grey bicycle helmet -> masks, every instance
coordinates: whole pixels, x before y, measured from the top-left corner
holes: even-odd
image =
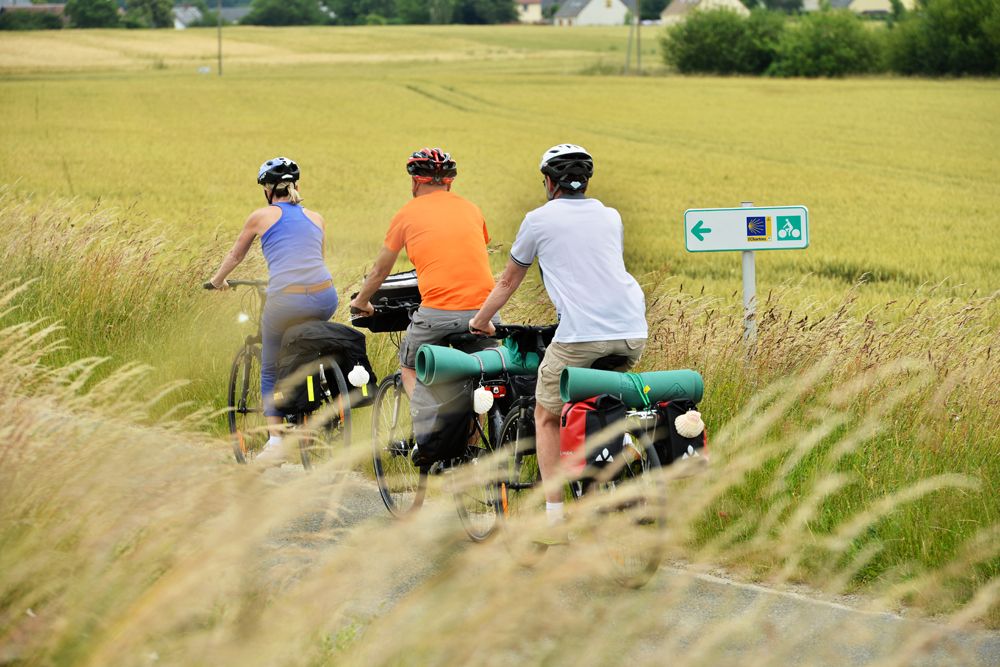
[[[300,175],[300,171],[297,163],[286,157],[276,157],[263,163],[259,169],[257,181],[259,185],[274,184],[282,182],[295,182],[299,180]]]

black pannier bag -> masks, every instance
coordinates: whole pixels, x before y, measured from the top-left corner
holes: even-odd
[[[330,368],[334,365],[340,368],[351,395],[351,408],[364,407],[372,402],[377,386],[377,379],[367,356],[365,335],[349,326],[333,322],[311,321],[288,328],[283,336],[277,367],[277,380],[275,390],[275,406],[287,414],[301,414],[313,412],[321,405],[323,398],[322,386],[324,382],[333,396],[338,395],[339,391],[335,378]],[[356,365],[360,365],[369,375],[369,382],[362,387],[353,387],[347,378]],[[320,365],[324,366],[325,378],[320,377]]]
[[[654,433],[654,446],[660,459],[661,465],[666,466],[680,459],[706,456],[707,431],[703,430],[697,437],[685,437],[678,433],[675,423],[678,417],[697,407],[693,401],[687,400],[678,400],[657,403],[655,407],[657,414],[657,421]]]
[[[569,473],[575,476],[583,475],[586,468],[602,468],[616,460],[622,454],[624,430],[614,428],[614,424],[622,424],[626,415],[626,407],[619,397],[607,393],[599,396],[565,404],[560,418],[560,456]]]
[[[435,462],[460,457],[465,453],[474,430],[473,392],[477,383],[474,379],[428,386],[420,382],[416,384],[411,401],[411,413],[416,446],[413,456],[414,464],[425,469]]]
[[[420,305],[421,299],[415,270],[389,275],[369,301],[377,311],[371,316],[352,316],[351,322],[353,326],[366,328],[373,332],[395,332],[404,331],[409,325],[409,313]],[[351,295],[352,299],[358,295],[356,293]]]

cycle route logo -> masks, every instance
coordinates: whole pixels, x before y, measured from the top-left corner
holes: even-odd
[[[777,216],[774,223],[771,216],[746,216],[746,233],[748,242],[767,242],[772,240],[775,228],[777,228],[777,241],[799,241],[802,236],[802,221],[801,216]]]

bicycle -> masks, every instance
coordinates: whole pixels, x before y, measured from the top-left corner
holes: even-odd
[[[245,464],[259,452],[269,436],[260,389],[261,376],[262,315],[267,295],[267,280],[226,280],[231,288],[247,287],[252,289],[249,300],[244,299],[240,320],[255,319],[256,332],[246,336],[231,365],[227,394],[227,421],[232,440],[234,456],[238,463]],[[319,373],[319,393],[325,406],[313,413],[295,413],[284,417],[289,424],[301,428],[306,427],[314,413],[321,419],[318,430],[321,437],[304,431],[298,439],[300,459],[304,468],[308,470],[330,457],[335,445],[349,446],[351,435],[351,410],[347,382],[337,363],[331,363]],[[327,382],[327,373],[333,377],[336,390],[336,396]],[[205,282],[204,289],[215,289],[210,282]]]
[[[564,498],[575,503],[586,500],[592,509],[580,524],[606,547],[615,579],[624,586],[638,588],[645,584],[658,569],[662,556],[658,532],[665,522],[665,490],[656,473],[662,466],[653,443],[657,414],[654,408],[626,410],[625,422],[614,436],[623,438],[622,454],[599,469],[588,468],[581,476],[566,475]],[[497,480],[497,517],[506,525],[517,517],[540,511],[541,476],[536,457],[534,438],[535,430],[534,419],[535,399],[532,395],[516,398],[499,431],[496,446],[504,451]],[[509,543],[525,564],[529,564],[547,550],[548,543],[533,538],[526,549],[515,544],[516,540],[512,535]],[[605,357],[594,362],[591,367],[608,369],[620,359]]]
[[[396,518],[402,518],[418,510],[423,504],[426,496],[429,476],[449,473],[463,466],[476,466],[480,459],[496,451],[496,436],[510,402],[516,398],[517,387],[506,374],[497,378],[480,378],[479,383],[494,395],[494,403],[482,419],[470,418],[467,447],[460,456],[428,466],[416,466],[413,461],[416,444],[410,410],[410,401],[402,385],[401,372],[397,371],[380,382],[373,403],[372,450],[373,469],[380,494],[388,511]],[[486,482],[468,484],[455,484],[450,492],[464,530],[474,542],[484,541],[493,534],[496,524],[495,484]],[[482,341],[482,337],[468,333],[456,333],[446,338],[444,344],[460,348],[465,344]],[[375,304],[376,312],[384,313],[405,308],[411,312],[417,308],[413,303],[391,304]]]

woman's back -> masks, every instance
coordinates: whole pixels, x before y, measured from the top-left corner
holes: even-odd
[[[283,202],[276,202],[271,205],[281,209],[281,217],[261,235],[261,243],[269,274],[269,293],[277,292],[291,285],[314,285],[331,279],[331,275],[325,264],[323,253],[324,234],[318,225],[309,219],[300,205]]]

